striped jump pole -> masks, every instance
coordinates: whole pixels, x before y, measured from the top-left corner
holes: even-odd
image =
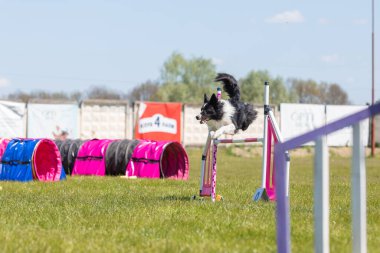
[[[210,196],[211,194],[211,177],[210,164],[211,160],[210,157],[211,153],[210,149],[211,145],[211,137],[209,132],[208,135],[206,143],[203,150],[201,164],[200,188],[199,192],[199,196],[201,197],[206,196]]]
[[[238,143],[248,143],[263,142],[264,138],[246,138],[244,139],[216,139],[208,141],[207,142],[203,152],[202,159],[201,179],[200,186],[201,184],[200,191],[200,197],[211,197],[211,200],[214,202],[221,199],[221,196],[216,194],[216,186],[217,164],[217,152],[219,144]]]
[[[214,144],[225,143],[248,143],[263,142],[264,139],[262,138],[246,138],[244,139],[216,139],[214,140]]]
[[[211,186],[212,184],[211,193],[211,198],[212,202],[215,202],[216,198],[216,184],[217,166],[216,161],[217,153],[217,149],[218,147],[214,140],[212,147],[212,171]]]
[[[223,144],[234,143],[253,143],[262,142],[265,140],[262,138],[246,138],[244,139],[215,139],[213,140],[212,151],[212,176],[211,183],[212,187],[211,192],[211,199],[214,203],[217,198],[221,199],[221,195],[216,195],[216,182],[217,162],[217,152],[218,144],[225,143]]]

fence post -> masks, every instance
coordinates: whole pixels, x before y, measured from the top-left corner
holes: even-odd
[[[367,252],[366,224],[366,172],[365,163],[364,142],[362,133],[363,131],[363,125],[359,122],[353,125],[353,140],[352,171],[352,215],[353,252],[358,252],[363,253]]]
[[[329,253],[329,162],[328,157],[327,136],[320,136],[316,141],[314,161],[314,213],[315,241],[314,239],[316,253]]]

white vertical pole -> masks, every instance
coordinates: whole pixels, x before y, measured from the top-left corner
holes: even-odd
[[[263,140],[262,165],[262,188],[265,189],[266,187],[266,173],[267,157],[268,139],[268,115],[264,115],[264,133]]]
[[[353,252],[358,252],[363,253],[367,252],[366,224],[366,170],[365,163],[364,142],[362,132],[364,131],[363,126],[360,122],[353,125],[353,138],[352,173],[352,214],[353,246]]]
[[[289,188],[290,182],[289,184],[290,176],[290,156],[288,151],[285,152],[286,158],[286,196],[289,197]]]
[[[267,160],[268,138],[267,140],[268,134],[268,126],[269,106],[269,82],[265,82],[264,85],[264,124],[263,143],[263,148],[262,167],[262,188],[265,189],[266,187],[266,170]]]
[[[284,141],[279,127],[276,121],[273,111],[270,111],[268,112],[269,116],[270,121],[271,119],[272,125],[274,129],[275,134],[279,142],[283,142]]]
[[[326,136],[321,136],[316,141],[314,163],[314,212],[315,242],[315,253],[329,253],[329,168],[328,151],[327,140]]]

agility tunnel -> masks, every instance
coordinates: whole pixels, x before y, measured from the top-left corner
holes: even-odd
[[[10,140],[6,138],[0,138],[0,161],[1,161],[3,155],[8,144]],[[0,174],[2,170],[2,163],[0,162]]]
[[[62,161],[63,168],[65,171],[66,175],[71,175],[73,170],[76,158],[78,154],[78,152],[81,146],[85,141],[78,139],[68,139],[63,141],[59,140],[55,140],[55,142],[60,152]]]
[[[75,149],[71,152],[67,152],[65,145],[69,146],[69,144],[60,143],[60,149],[64,162],[64,167],[66,163],[64,159],[75,159],[72,171],[72,176],[83,175],[103,176],[108,175],[112,176],[123,175],[130,178],[168,178],[185,180],[188,178],[189,166],[188,157],[186,152],[180,143],[176,142],[164,141],[132,140],[125,139],[123,140],[95,139],[81,143],[76,157],[74,154]],[[70,167],[72,163],[68,163],[66,166]]]
[[[106,154],[106,175],[125,175],[127,165],[130,160],[135,149],[139,142],[138,140],[131,140],[125,139],[123,140],[117,140],[110,143],[107,149]]]
[[[83,143],[81,147],[78,152],[73,169],[72,175],[88,175],[105,176],[106,168],[105,170],[106,165],[105,156],[108,145],[114,140],[102,139],[94,139]]]
[[[46,181],[58,181],[66,178],[66,174],[62,168],[61,157],[58,149],[56,145],[53,141],[46,139],[13,139],[8,143],[1,160],[0,180],[18,181],[22,181],[24,182],[33,180]]]
[[[127,177],[156,178],[167,178],[183,180],[187,180],[189,171],[189,164],[188,157],[186,152],[180,143],[167,141],[158,141],[140,140],[140,143],[136,147],[128,164],[126,174]]]
[[[2,157],[8,144],[10,140],[6,138],[0,138],[0,161]]]

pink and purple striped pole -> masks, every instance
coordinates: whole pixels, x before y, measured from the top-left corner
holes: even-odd
[[[212,157],[212,183],[211,181],[212,186],[211,193],[211,198],[212,202],[215,202],[216,196],[216,183],[217,165],[216,161],[217,153],[217,144],[215,143],[213,144]]]

